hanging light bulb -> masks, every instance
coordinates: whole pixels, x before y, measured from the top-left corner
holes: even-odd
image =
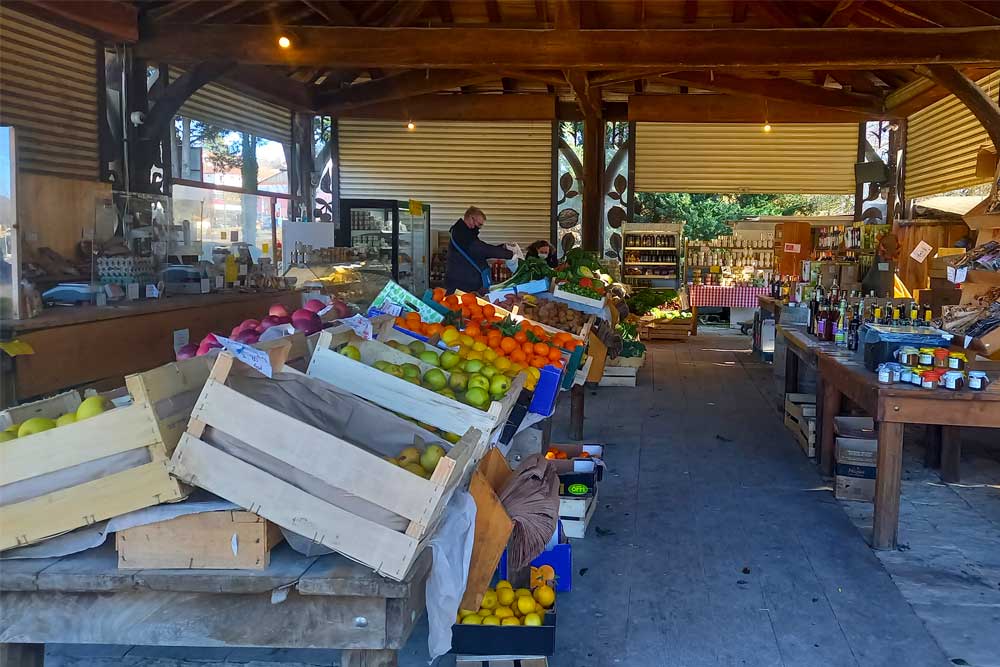
[[[769,122],[765,121],[765,123],[763,126],[763,131],[766,133],[771,132],[772,128],[772,127]]]
[[[767,133],[771,132],[772,128],[769,122],[768,118],[769,116],[767,102],[767,98],[763,98],[764,106],[764,119],[763,132]]]
[[[412,120],[407,123],[406,127],[407,127],[408,131],[414,131],[416,127],[415,123]]]
[[[277,41],[279,47],[283,49],[287,49],[291,47],[292,43],[290,38],[285,35],[280,35]]]

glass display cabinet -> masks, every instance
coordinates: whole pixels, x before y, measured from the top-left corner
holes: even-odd
[[[420,295],[428,288],[428,255],[430,228],[430,207],[425,205],[411,207],[410,202],[391,200],[342,199],[340,203],[340,223],[337,232],[337,246],[353,248],[356,255],[364,260],[365,266],[362,270],[368,278],[374,279],[380,274],[392,279],[412,293]]]

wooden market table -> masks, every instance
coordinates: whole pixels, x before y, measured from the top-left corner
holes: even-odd
[[[940,442],[942,478],[945,482],[957,482],[959,477],[960,443],[958,427],[1000,428],[1000,393],[988,392],[929,390],[903,384],[883,385],[878,383],[876,374],[865,368],[860,352],[850,352],[829,342],[819,342],[799,327],[779,327],[787,342],[786,365],[786,390],[797,385],[798,359],[817,367],[817,425],[819,433],[817,454],[822,474],[833,476],[835,463],[835,439],[832,420],[840,411],[845,396],[874,419],[878,439],[874,522],[872,546],[878,549],[892,549],[896,547],[901,479],[903,430],[905,424],[922,424],[934,427],[935,440]]]
[[[431,563],[431,550],[425,549],[404,582],[395,582],[373,573],[371,569],[338,555],[308,558],[293,551],[286,543],[274,548],[269,567],[263,570],[120,570],[112,543],[63,558],[0,560],[0,664],[41,666],[45,643],[58,643],[206,647],[317,648],[344,650],[340,665],[347,667],[396,667],[398,654],[424,610],[425,586]]]
[[[34,354],[4,360],[5,377],[0,398],[0,407],[64,389],[102,381],[120,383],[125,375],[150,369],[174,360],[173,336],[175,331],[187,329],[191,342],[197,343],[208,332],[227,333],[243,319],[264,317],[270,304],[281,303],[292,310],[301,306],[302,293],[288,290],[257,291],[178,296],[124,303],[119,305],[49,308],[33,319],[0,321],[0,329],[6,339],[18,339],[32,345]]]
[[[761,294],[757,296],[758,303],[758,307],[772,315],[776,323],[780,322],[780,317],[782,306],[787,305],[782,299],[777,299],[767,294]]]

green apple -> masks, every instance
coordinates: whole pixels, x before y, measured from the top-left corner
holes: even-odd
[[[446,455],[444,448],[436,444],[430,444],[425,450],[420,459],[420,465],[429,473],[434,471],[437,466],[440,459]]]
[[[486,410],[490,404],[491,400],[489,395],[485,389],[478,387],[471,387],[467,392],[465,396],[466,403],[482,410]]]
[[[456,394],[454,390],[449,387],[447,387],[436,392],[441,395],[453,399],[457,399]]]
[[[470,376],[466,387],[470,390],[474,388],[478,388],[489,392],[490,380],[484,376],[478,373]]]
[[[408,351],[399,341],[393,340],[386,340],[385,344],[393,348],[398,350],[402,348],[404,351]]]
[[[463,392],[467,389],[468,376],[466,373],[459,371],[452,371],[449,381],[449,387],[457,392]]]
[[[427,350],[420,353],[418,358],[425,363],[434,366],[439,366],[440,362],[439,355],[431,350]]]
[[[56,427],[56,421],[48,418],[34,417],[23,422],[20,426],[18,432],[18,438],[20,438],[33,434],[52,429]]]
[[[404,373],[401,366],[394,364],[390,364],[386,371],[389,374],[399,378],[405,378]]]
[[[401,367],[404,377],[408,379],[415,377],[419,378],[421,374],[421,369],[418,365],[411,363],[404,363]]]
[[[480,371],[485,365],[482,361],[474,359],[466,360],[464,370],[470,374],[475,373],[479,373]]]
[[[457,434],[450,432],[445,432],[442,436],[447,442],[454,444],[458,442],[461,438],[461,436]]]
[[[511,386],[511,380],[504,375],[498,374],[491,379],[490,388],[490,392],[495,395],[498,394],[502,396],[506,394]]]
[[[0,443],[15,439],[17,438],[17,435],[9,432],[5,430],[6,431],[0,431]]]
[[[77,420],[76,414],[73,412],[69,412],[71,413],[66,413],[60,416],[56,421],[57,426],[64,426],[64,425],[76,422]]]
[[[436,391],[443,389],[448,386],[448,378],[441,369],[434,368],[426,372],[423,377],[423,382],[424,386],[431,390]]]
[[[492,378],[500,372],[494,367],[490,365],[486,365],[480,370],[480,374],[481,374],[488,378]]]
[[[419,356],[426,349],[423,343],[419,341],[414,341],[408,344],[408,350],[412,356]]]
[[[394,457],[388,456],[383,456],[382,458],[393,465],[398,467],[399,466],[399,462]]]
[[[426,430],[436,433],[437,429],[432,425],[421,421],[416,421],[417,425]]]
[[[417,447],[411,446],[402,450],[396,458],[398,463],[402,468],[409,464],[418,463],[422,452]]]
[[[393,364],[384,360],[377,360],[371,365],[376,369],[381,371],[386,372],[388,368]]]
[[[462,361],[458,353],[446,349],[441,355],[439,359],[440,365],[443,368],[447,370],[455,367]]]
[[[92,396],[83,400],[76,410],[76,419],[79,421],[93,417],[106,411],[109,406],[107,401],[104,397],[98,396]]]
[[[361,357],[360,350],[356,346],[352,345],[347,345],[341,349],[341,354],[347,357],[356,361],[360,361]]]
[[[6,432],[11,434],[17,437],[17,433],[19,429],[20,424],[12,424],[11,426],[7,427]]]

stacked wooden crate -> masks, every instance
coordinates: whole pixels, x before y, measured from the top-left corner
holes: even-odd
[[[785,424],[797,439],[805,454],[811,458],[815,456],[816,434],[816,398],[815,394],[790,393],[785,395]]]

